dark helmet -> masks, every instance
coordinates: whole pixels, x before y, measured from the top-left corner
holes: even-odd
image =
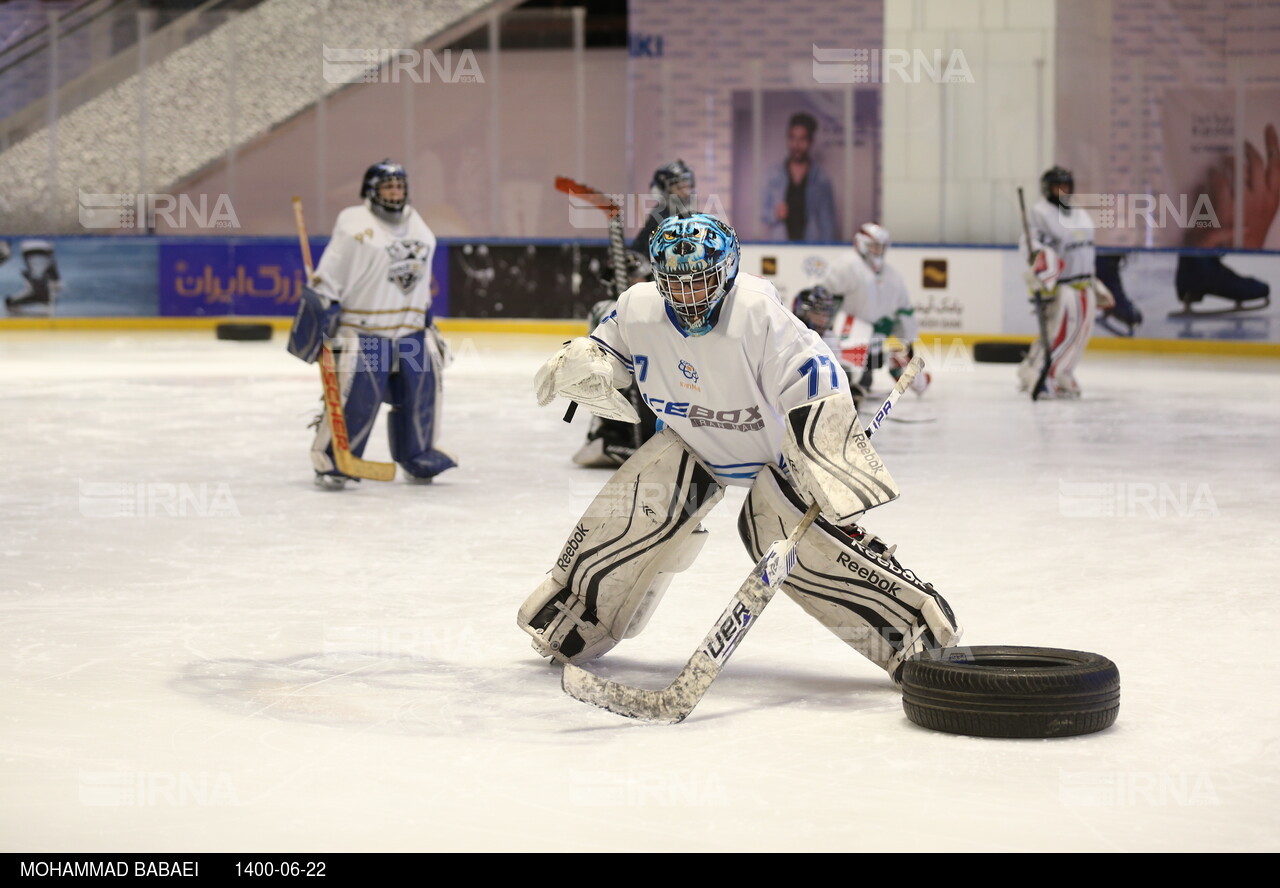
[[[835,300],[831,293],[824,287],[819,285],[802,290],[797,296],[795,304],[794,313],[799,319],[812,329],[822,334],[829,328]]]
[[[1069,193],[1074,192],[1074,180],[1071,172],[1060,166],[1055,165],[1044,173],[1040,180],[1040,188],[1042,196],[1047,200],[1060,206],[1063,205],[1061,198],[1054,195],[1053,188],[1057,185],[1066,185]]]
[[[696,186],[694,173],[683,160],[678,159],[655,170],[650,186],[652,193],[662,201],[662,209],[669,215],[679,215],[692,213],[691,196]],[[675,194],[675,189],[682,184],[687,184],[687,193],[683,195]]]
[[[399,219],[408,203],[409,188],[405,171],[401,165],[385,159],[368,167],[363,177],[360,198],[370,200],[374,207],[381,210],[382,214],[394,219]],[[398,178],[404,185],[404,198],[399,201],[388,201],[381,198],[378,193],[381,184]]]
[[[651,188],[659,189],[664,195],[670,194],[672,187],[681,182],[687,182],[691,191],[695,186],[695,180],[694,173],[683,160],[678,159],[655,170],[651,184]]]

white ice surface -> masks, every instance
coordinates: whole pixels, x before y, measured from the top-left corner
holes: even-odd
[[[1034,404],[1013,389],[1013,368],[941,355],[926,400],[900,409],[936,422],[886,424],[876,442],[904,493],[865,522],[950,600],[971,644],[1026,644],[1094,650],[1115,660],[1123,677],[1119,721],[1104,733],[1057,740],[990,740],[932,732],[909,723],[891,681],[780,594],[697,710],[680,726],[644,726],[577,702],[560,693],[558,669],[537,658],[513,623],[518,606],[548,570],[568,532],[608,473],[570,464],[587,422],[562,423],[563,401],[539,410],[530,380],[559,338],[451,336],[460,359],[447,373],[443,444],[462,464],[430,485],[370,482],[336,495],[312,487],[307,423],[319,406],[318,374],[273,343],[217,342],[211,334],[7,334],[0,336],[2,625],[0,850],[20,852],[585,850],[1042,851],[1280,851],[1280,759],[1277,502],[1280,498],[1280,382],[1276,361],[1088,354],[1081,402]],[[713,534],[697,565],[677,579],[646,631],[593,666],[633,682],[662,685],[678,670],[751,567],[734,530],[743,490],[732,489],[707,523]],[[366,457],[388,458],[382,419]]]

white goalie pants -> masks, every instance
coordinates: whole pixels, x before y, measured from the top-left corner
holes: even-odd
[[[1080,389],[1073,375],[1091,337],[1096,309],[1096,295],[1091,284],[1060,283],[1045,308],[1047,319],[1047,331],[1050,343],[1050,363],[1045,385],[1045,394],[1051,397],[1077,397]],[[1026,392],[1036,383],[1044,366],[1044,343],[1038,335],[1018,370],[1020,388]]]

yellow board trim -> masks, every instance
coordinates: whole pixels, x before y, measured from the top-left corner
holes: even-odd
[[[289,331],[293,318],[276,316],[264,317],[239,317],[217,316],[180,318],[164,317],[0,318],[0,332],[36,330],[67,331],[117,330],[160,331],[211,330],[221,323],[266,323],[277,331]],[[1221,340],[1182,340],[1102,337],[1094,336],[1087,347],[1092,351],[1280,357],[1280,343]],[[587,334],[586,320],[540,319],[494,319],[438,318],[435,323],[444,333],[487,333],[540,334],[573,337]],[[947,346],[958,340],[968,347],[979,341],[1030,343],[1036,337],[1027,335],[923,333],[920,341],[927,346]]]
[[[1093,336],[1087,347],[1087,351],[1224,355],[1254,357],[1280,357],[1280,342],[1248,342],[1228,340],[1182,340],[1109,337]],[[956,334],[922,333],[920,342],[933,346],[946,346],[957,340],[970,347],[976,342],[1005,342],[1031,344],[1037,337],[1031,335],[981,334]]]

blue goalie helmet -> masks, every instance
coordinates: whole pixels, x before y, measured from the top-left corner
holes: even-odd
[[[394,219],[399,219],[407,205],[409,192],[406,172],[402,165],[386,160],[371,165],[363,176],[360,198],[369,200],[375,209]],[[386,198],[380,194],[380,188],[385,182],[399,180],[403,185],[403,194],[398,198]]]
[[[666,219],[655,231],[649,243],[650,260],[656,285],[668,306],[668,313],[689,336],[704,335],[714,327],[723,299],[732,288],[739,268],[740,247],[736,233],[729,225],[707,214],[695,214],[686,218],[674,217]]]

